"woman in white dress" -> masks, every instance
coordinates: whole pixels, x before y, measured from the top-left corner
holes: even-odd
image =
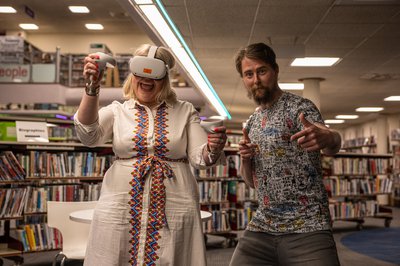
[[[188,266],[206,266],[204,238],[202,232],[197,182],[190,169],[189,163],[196,168],[206,168],[221,162],[225,159],[222,151],[226,141],[225,127],[216,127],[216,133],[207,135],[201,127],[198,114],[191,103],[177,100],[175,92],[170,87],[168,69],[174,66],[175,60],[167,48],[143,45],[136,52],[130,63],[130,73],[123,86],[123,94],[127,100],[122,103],[115,101],[107,106],[99,109],[99,82],[103,74],[98,67],[96,54],[90,54],[84,60],[84,75],[87,80],[92,75],[93,84],[88,84],[75,117],[75,124],[78,136],[85,145],[92,147],[112,140],[116,160],[105,174],[99,201],[95,209],[85,259],[85,266],[159,265]]]

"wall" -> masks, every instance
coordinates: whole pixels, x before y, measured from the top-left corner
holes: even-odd
[[[148,37],[143,34],[101,34],[97,33],[95,34],[36,34],[26,35],[26,40],[43,51],[46,52],[55,52],[58,45],[61,49],[61,53],[88,53],[89,49],[90,43],[105,43],[113,53],[133,53],[139,45],[146,43],[153,43]]]

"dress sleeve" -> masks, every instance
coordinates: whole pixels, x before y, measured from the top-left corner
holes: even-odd
[[[203,156],[203,150],[207,144],[207,134],[204,130],[200,125],[200,119],[198,113],[192,105],[190,105],[190,113],[188,119],[187,126],[186,124],[188,136],[188,144],[187,148],[188,158],[192,166],[196,168],[203,169],[211,167],[218,164],[226,165],[226,159],[223,151],[220,156],[213,165],[206,166]]]
[[[78,115],[79,109],[76,113],[74,117],[74,122],[77,135],[80,140],[83,144],[87,146],[92,147],[103,144],[112,139],[112,127],[114,120],[114,114],[113,110],[112,105],[110,105],[100,109],[98,113],[98,119],[93,123],[89,125],[85,125],[81,123],[78,119]]]

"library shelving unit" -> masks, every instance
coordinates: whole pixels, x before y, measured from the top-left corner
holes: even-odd
[[[392,202],[393,206],[395,206],[399,207],[400,205],[400,128],[396,129],[394,129],[391,133],[392,150],[393,156],[393,187]]]
[[[389,227],[392,219],[392,210],[386,206],[386,203],[381,204],[378,198],[381,195],[391,196],[393,183],[391,170],[392,154],[365,154],[341,152],[335,155],[323,157],[324,182],[330,198],[330,210],[333,221],[349,221],[357,223],[357,228],[361,229],[366,218],[377,218],[384,219],[384,223],[385,227]]]
[[[42,61],[42,56],[43,52],[39,49],[25,40],[21,37],[17,36],[0,36],[0,64],[30,64],[37,63]]]
[[[83,72],[84,60],[86,54],[62,54],[60,61],[60,83],[66,86],[71,87],[84,87],[86,82],[83,76]]]
[[[370,136],[372,137],[363,138],[359,138],[347,140],[345,141],[343,147],[341,148],[347,152],[358,153],[376,153],[377,147],[374,136]]]
[[[198,183],[201,209],[212,213],[212,219],[203,224],[203,230],[206,234],[222,236],[226,240],[223,244],[224,247],[231,247],[236,245],[237,241],[237,231],[244,230],[251,218],[257,201],[256,197],[255,190],[248,187],[238,173],[240,166],[240,159],[237,146],[238,138],[235,141],[235,136],[229,136],[233,134],[228,131],[229,144],[224,150],[227,160],[226,165],[219,165],[206,170],[196,170],[195,173]]]
[[[3,125],[0,144],[0,221],[3,234],[0,238],[0,263],[3,256],[14,260],[18,263],[22,263],[22,253],[57,249],[61,248],[61,237],[57,231],[47,226],[46,221],[46,200],[71,201],[81,201],[98,200],[103,174],[112,163],[114,159],[110,143],[94,148],[89,148],[78,143],[70,115],[59,111],[25,110],[27,111],[3,111],[0,116],[0,121]],[[17,142],[13,134],[3,135],[12,131],[13,121],[31,121],[44,122],[48,124],[50,142]],[[60,119],[57,115],[65,119]]]

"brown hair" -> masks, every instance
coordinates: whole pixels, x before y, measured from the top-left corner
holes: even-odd
[[[177,100],[177,96],[175,92],[171,87],[168,72],[163,79],[162,89],[156,97],[157,104],[163,101],[176,102]],[[162,60],[167,66],[168,70],[175,66],[175,59],[168,49],[164,47],[158,47],[157,52],[156,50],[155,58]],[[124,82],[123,87],[123,94],[124,98],[128,99],[132,98],[136,100],[137,98],[133,86],[137,86],[132,83],[133,75],[134,74],[130,73]],[[152,45],[148,44],[143,44],[135,51],[134,56],[136,55],[143,56],[147,56],[149,50]]]
[[[266,63],[270,65],[273,69],[277,70],[278,69],[278,65],[276,62],[276,57],[275,53],[272,48],[264,43],[255,43],[249,45],[245,48],[238,51],[235,57],[236,70],[238,71],[241,77],[242,77],[242,60],[246,57],[250,59],[256,59],[261,60]]]

